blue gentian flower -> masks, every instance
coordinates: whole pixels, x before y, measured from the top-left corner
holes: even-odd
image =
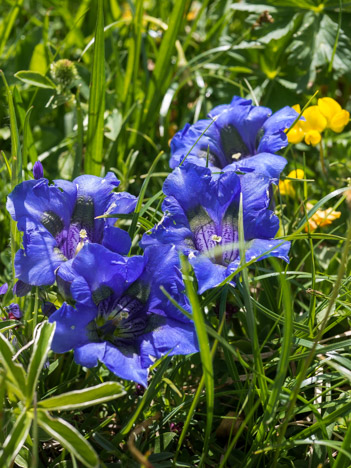
[[[193,323],[181,314],[164,295],[160,289],[161,284],[184,308],[189,309],[189,305],[183,293],[184,288],[178,266],[178,253],[174,247],[164,246],[148,249],[148,253],[143,256],[123,257],[97,244],[86,244],[72,262],[72,269],[62,266],[60,273],[65,280],[70,280],[72,270],[76,275],[71,284],[71,295],[76,302],[74,307],[64,303],[62,307],[51,315],[49,321],[57,323],[52,348],[55,352],[62,353],[73,349],[76,362],[86,367],[94,367],[101,361],[110,370],[123,379],[132,380],[146,386],[149,366],[158,358],[167,353],[171,355],[194,353],[198,351],[198,347]]]
[[[99,243],[114,251],[124,254],[128,253],[132,242],[126,232],[114,226],[116,218],[100,219],[95,218],[106,213],[129,213],[134,210],[136,203],[136,198],[128,193],[115,193],[111,191],[119,185],[119,181],[113,173],[108,173],[104,178],[88,175],[79,176],[71,182],[63,180],[56,180],[52,186],[47,179],[29,180],[18,185],[8,197],[7,208],[13,219],[18,222],[17,226],[19,230],[23,232],[23,248],[17,252],[15,260],[16,277],[23,283],[38,286],[54,284],[56,270],[64,263],[72,260],[85,243]]]
[[[282,157],[274,154],[288,144],[287,137],[285,132],[299,115],[295,110],[287,106],[272,115],[272,111],[268,107],[253,106],[249,100],[234,96],[231,104],[216,106],[208,115],[209,119],[200,120],[191,126],[188,124],[174,136],[171,142],[171,154],[170,165],[172,169],[178,166],[188,153],[187,160],[201,166],[206,166],[208,161],[208,165],[213,171],[236,170],[247,172],[256,171],[271,178],[276,182],[287,161]]]
[[[209,169],[186,162],[182,166],[174,170],[166,179],[163,189],[166,196],[162,208],[165,214],[160,223],[142,237],[141,246],[146,249],[152,245],[173,244],[187,255],[196,275],[200,293],[218,285],[239,267],[240,263],[238,240],[238,215],[241,192],[243,200],[243,218],[245,245],[245,258],[247,262],[259,257],[260,259],[272,256],[278,257],[288,261],[288,253],[291,243],[273,239],[279,229],[279,219],[268,209],[270,178],[254,173],[249,173],[239,177],[233,170],[214,177]]]

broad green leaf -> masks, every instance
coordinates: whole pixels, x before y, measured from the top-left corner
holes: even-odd
[[[16,73],[15,72],[15,77],[16,77],[23,82],[32,86],[39,87],[37,88],[52,89],[56,89],[55,85],[49,78],[38,72],[24,70]]]
[[[89,468],[94,468],[99,466],[99,461],[98,456],[93,448],[81,434],[74,427],[64,420],[60,418],[53,418],[45,411],[38,411],[38,425],[53,438],[59,442],[68,452],[74,455],[85,466]]]
[[[31,404],[34,392],[35,391],[40,373],[45,363],[55,331],[55,323],[50,323],[46,321],[41,323],[36,327],[35,334],[35,339],[28,369],[27,386],[27,402]]]
[[[88,110],[88,125],[86,145],[85,165],[84,167],[86,173],[99,176],[101,171],[101,164],[103,157],[104,118],[105,104],[105,55],[104,32],[103,0],[98,0],[97,7],[97,18],[95,35],[94,52],[90,86],[90,90]]]
[[[14,363],[12,359],[15,353],[11,345],[4,335],[0,333],[0,362],[6,371],[6,378],[10,380],[14,384],[13,388],[17,396],[24,399],[24,393],[26,386],[25,373],[22,365]]]
[[[38,409],[46,409],[51,411],[58,410],[67,410],[82,409],[93,405],[97,405],[125,395],[125,392],[122,386],[116,382],[106,382],[99,385],[85,389],[66,393],[43,400],[38,403]]]
[[[44,43],[38,43],[34,49],[31,59],[29,67],[31,71],[36,72],[44,76],[48,68],[47,58]]]
[[[7,330],[15,327],[19,325],[19,324],[18,320],[5,320],[1,322],[0,323],[0,331],[2,332],[7,331]]]
[[[310,83],[314,83],[316,76],[317,68],[328,66],[331,62],[336,77],[351,71],[351,52],[349,46],[349,41],[342,29],[338,32],[338,23],[326,14],[321,14],[310,11],[303,15],[303,23],[296,36],[287,49],[290,63],[297,66],[303,73],[300,83],[300,88],[303,89]],[[334,46],[338,34],[338,46],[334,54]]]
[[[5,440],[3,447],[3,450],[0,456],[0,467],[10,467],[17,454],[20,450],[29,432],[32,420],[26,410],[25,408],[23,411],[16,421],[16,422],[11,431]]]

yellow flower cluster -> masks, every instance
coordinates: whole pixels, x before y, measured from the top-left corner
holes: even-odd
[[[296,194],[295,190],[293,186],[292,180],[287,180],[290,179],[303,179],[304,177],[304,171],[300,169],[299,169],[291,171],[288,175],[287,179],[283,181],[279,181],[279,190],[281,195],[289,196],[293,198],[294,198]]]
[[[323,227],[332,224],[333,221],[341,217],[341,212],[335,211],[331,208],[326,210],[317,210],[308,221],[310,231],[313,231],[317,229],[317,227]],[[310,211],[314,206],[312,203],[308,202],[306,206],[307,211]],[[308,232],[308,228],[306,224],[305,231]]]
[[[287,135],[289,143],[298,144],[304,139],[307,144],[315,146],[321,141],[321,133],[327,128],[329,128],[336,133],[340,133],[348,123],[350,119],[350,113],[347,111],[341,108],[340,104],[333,99],[328,97],[318,99],[318,105],[308,107],[302,115],[306,120],[299,120],[289,132]],[[302,111],[298,104],[292,107],[299,113]]]

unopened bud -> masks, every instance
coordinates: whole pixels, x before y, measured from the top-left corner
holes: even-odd
[[[34,179],[38,180],[39,179],[43,178],[43,167],[40,161],[36,161],[33,167],[33,173]]]

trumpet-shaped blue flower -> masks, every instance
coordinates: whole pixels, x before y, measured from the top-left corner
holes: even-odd
[[[249,100],[234,96],[231,104],[218,106],[209,113],[209,119],[200,120],[193,125],[188,124],[174,136],[171,142],[171,154],[170,165],[172,169],[178,166],[186,155],[188,161],[201,166],[206,166],[208,158],[208,165],[213,171],[226,170],[239,170],[245,172],[255,171],[274,179],[278,179],[280,174],[286,163],[286,159],[274,153],[285,147],[288,143],[285,131],[294,121],[298,115],[296,111],[289,107],[285,107],[272,115],[272,111],[268,108],[260,106],[253,106]]]
[[[128,193],[113,193],[112,190],[118,186],[119,182],[113,173],[108,173],[105,178],[88,175],[79,176],[71,182],[63,180],[56,180],[51,186],[46,178],[26,181],[18,185],[8,197],[7,208],[13,219],[18,222],[18,229],[23,232],[23,248],[17,252],[15,260],[16,277],[23,283],[38,286],[54,284],[55,278],[55,271],[64,263],[72,260],[85,243],[99,243],[114,251],[124,254],[128,252],[131,244],[130,238],[126,232],[114,226],[116,219],[94,219],[98,216],[108,213],[129,213],[134,210],[136,203],[136,198]]]
[[[64,264],[59,270],[64,280],[71,280],[72,271],[76,274],[71,284],[71,295],[76,302],[75,307],[65,304],[50,316],[50,322],[57,322],[52,347],[54,351],[60,353],[73,349],[76,362],[87,367],[96,366],[100,360],[113,372],[121,378],[133,380],[145,386],[147,382],[148,369],[155,359],[167,354],[172,355],[195,353],[198,349],[193,322],[184,317],[172,304],[160,290],[161,285],[185,308],[189,310],[188,302],[182,292],[184,288],[178,266],[178,253],[174,247],[165,246],[150,248],[145,256],[123,257],[97,244],[86,244],[72,262],[72,268],[68,268]]]
[[[254,173],[249,173],[239,177],[235,172],[229,171],[217,176],[212,176],[210,169],[185,162],[182,166],[174,170],[165,181],[163,189],[166,196],[162,208],[165,215],[160,223],[143,236],[141,244],[144,249],[152,245],[173,244],[187,255],[196,275],[200,293],[218,285],[240,266],[240,258],[238,240],[238,215],[241,192],[243,201],[243,218],[245,245],[245,258],[246,262],[271,256],[279,257],[287,261],[290,243],[273,239],[279,229],[279,219],[268,209],[270,178]]]

